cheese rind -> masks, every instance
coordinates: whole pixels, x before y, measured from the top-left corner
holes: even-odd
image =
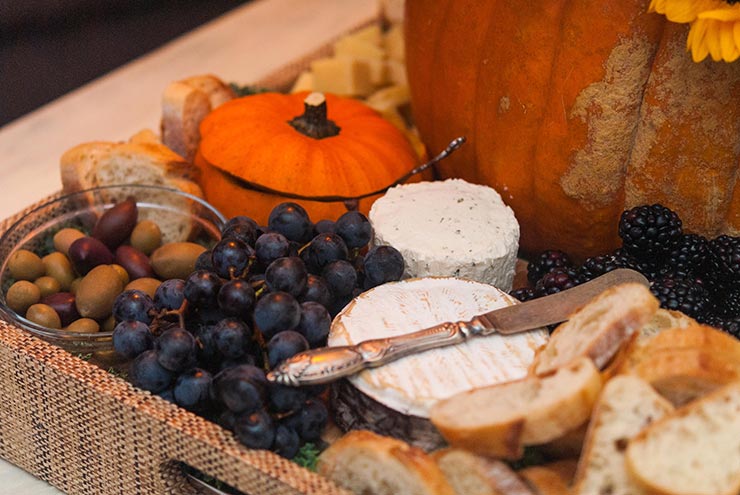
[[[460,392],[524,377],[534,358],[534,351],[547,341],[547,331],[540,329],[508,336],[496,334],[469,340],[460,344],[411,355],[377,368],[365,370],[349,378],[350,383],[360,391],[386,406],[403,414],[428,418],[431,407],[438,401]],[[425,278],[385,284],[360,295],[334,319],[328,342],[330,346],[351,345],[369,339],[390,337],[419,330],[449,321],[468,320],[476,315],[516,303],[514,299],[491,285],[453,278]]]
[[[519,226],[512,210],[504,204],[499,194],[490,187],[477,185],[458,179],[444,181],[426,182],[395,186],[373,204],[369,216],[374,232],[373,245],[391,245],[400,251],[406,263],[405,277],[452,276],[490,284],[508,292],[512,287],[519,241]]]

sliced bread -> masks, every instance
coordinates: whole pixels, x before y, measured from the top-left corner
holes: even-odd
[[[236,96],[233,90],[226,84],[215,76],[209,75],[201,75],[188,78],[169,84],[165,89],[162,99],[162,110],[161,131],[163,143],[192,163],[200,141],[199,124],[207,114],[222,104],[232,99]]]
[[[740,381],[735,381],[681,408],[673,414],[655,422],[630,441],[626,453],[626,463],[629,473],[639,482],[654,492],[675,495],[737,495],[740,491]]]
[[[609,494],[614,495],[637,495],[646,493],[641,486],[635,483],[626,471],[624,456],[628,441],[653,421],[673,411],[672,405],[655,391],[648,383],[634,376],[620,375],[606,383],[596,404],[589,426],[574,482],[573,495]]]
[[[577,462],[575,459],[564,459],[546,464],[526,467],[517,472],[522,479],[534,490],[537,495],[570,495],[570,485],[576,470]]]
[[[432,457],[420,449],[396,439],[379,435],[366,430],[356,430],[348,433],[333,443],[319,456],[317,466],[318,473],[332,480],[337,484],[358,494],[373,495],[456,495]]]
[[[432,409],[430,419],[450,445],[493,457],[515,459],[521,457],[524,446],[548,442],[576,428],[587,421],[601,386],[600,374],[590,359],[583,357],[546,376],[529,376],[522,379],[464,392],[438,402]]]
[[[659,308],[659,302],[643,284],[627,283],[608,289],[581,308],[567,321],[558,326],[547,343],[534,358],[533,369],[535,374],[546,374],[583,356],[589,357],[599,369],[604,368],[615,355],[622,345],[629,340],[632,335],[649,321]]]
[[[457,495],[536,495],[522,479],[504,462],[475,454],[465,450],[453,448],[447,448],[434,452],[432,455]]]
[[[669,310],[660,308],[646,324],[641,327],[638,333],[637,344],[641,345],[656,335],[665,330],[673,328],[685,328],[697,324],[696,320],[679,311]]]

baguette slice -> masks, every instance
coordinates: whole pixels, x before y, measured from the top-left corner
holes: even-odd
[[[604,368],[624,343],[628,341],[632,335],[649,321],[659,308],[659,302],[650,292],[648,288],[640,284],[630,283],[610,288],[588,303],[554,331],[549,341],[535,357],[533,368],[536,375],[546,374],[582,356],[590,357],[599,369]]]
[[[645,343],[658,334],[665,330],[675,328],[686,328],[697,324],[696,320],[679,311],[669,310],[660,308],[654,315],[649,322],[642,327],[638,333],[637,344],[640,345]]]
[[[654,492],[673,495],[737,495],[740,491],[740,381],[735,381],[681,408],[674,414],[657,421],[630,441],[626,454],[626,462],[629,473],[638,481]]]
[[[587,421],[601,386],[600,374],[590,359],[583,357],[547,376],[529,376],[522,379],[464,392],[438,402],[433,406],[430,419],[447,441],[453,446],[467,449],[480,454],[500,458],[516,459],[522,456],[524,445],[535,445],[550,441],[576,428]]]
[[[575,459],[565,459],[542,465],[530,466],[519,470],[518,473],[538,495],[570,495],[570,485],[576,470],[577,462]]]
[[[398,494],[419,495],[455,495],[454,491],[433,459],[422,450],[397,439],[381,436],[366,430],[356,430],[348,433],[334,443],[319,456],[317,467],[319,474],[329,478],[339,485],[358,494],[377,495],[394,495]]]
[[[673,406],[641,379],[631,376],[622,375],[614,378],[605,385],[594,409],[575,477],[573,495],[586,495],[606,493],[613,495],[637,495],[646,493],[641,486],[635,483],[627,473],[624,458],[624,454],[628,441],[653,421],[658,419],[673,411]]]
[[[649,383],[660,393],[677,406],[687,403],[723,385],[740,378],[740,341],[726,333],[708,326],[696,324],[685,328],[676,328],[665,330],[643,344],[630,349],[628,355],[620,365],[619,372],[638,376]]]
[[[447,448],[434,452],[432,455],[457,495],[536,495],[522,479],[505,462],[477,455],[461,449]]]

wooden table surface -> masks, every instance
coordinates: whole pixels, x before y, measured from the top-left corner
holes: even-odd
[[[142,128],[159,129],[160,95],[169,82],[192,75],[212,73],[229,82],[248,83],[265,78],[280,68],[325,45],[342,34],[379,16],[378,0],[259,0],[237,9],[90,83],[1,128],[0,133],[0,176],[2,180],[0,199],[0,218],[5,218],[61,188],[58,164],[60,155],[67,149],[82,142],[97,140],[124,140]],[[54,488],[0,459],[0,495],[43,495],[60,493]]]

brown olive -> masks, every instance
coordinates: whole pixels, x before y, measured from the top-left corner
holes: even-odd
[[[33,283],[38,286],[41,292],[42,298],[51,294],[53,294],[61,291],[61,285],[59,281],[54,278],[50,276],[44,276],[37,278]]]
[[[31,321],[37,324],[45,327],[59,329],[62,327],[60,318],[53,308],[47,305],[38,303],[30,306],[26,313],[26,318]]]
[[[100,329],[105,332],[111,332],[115,329],[116,323],[115,317],[111,315],[104,320],[102,322],[100,325]]]
[[[122,245],[117,248],[115,252],[115,262],[125,268],[131,280],[133,280],[144,277],[153,277],[154,273],[148,257],[142,252],[132,246]]]
[[[99,265],[92,269],[81,281],[77,289],[76,295],[76,306],[81,316],[92,318],[98,320],[105,318],[111,315],[113,303],[115,299],[123,290],[123,284],[116,270],[109,265]]]
[[[32,281],[44,275],[45,269],[40,257],[31,251],[24,249],[20,249],[12,253],[8,262],[8,267],[11,277],[17,280],[28,280]]]
[[[88,318],[79,318],[68,325],[65,329],[72,332],[81,333],[96,333],[100,331],[100,325],[95,320]]]
[[[162,234],[158,225],[154,222],[150,220],[143,220],[137,224],[130,236],[130,242],[132,246],[147,255],[151,255],[154,250],[161,246],[162,240]]]
[[[153,252],[151,256],[150,261],[155,273],[162,279],[174,279],[172,278],[186,279],[190,273],[194,271],[196,261],[199,255],[207,249],[199,244],[188,242],[175,242],[165,244]]]
[[[138,212],[136,201],[132,198],[128,198],[109,209],[100,217],[95,226],[92,233],[92,237],[101,241],[111,250],[115,249],[129,238],[136,224],[138,216]]]
[[[124,290],[139,290],[145,293],[153,298],[156,290],[162,282],[155,278],[144,277],[134,280],[127,284]]]
[[[114,262],[114,256],[107,246],[97,239],[90,237],[84,237],[74,241],[69,248],[69,257],[76,272],[82,275],[86,275],[90,270],[99,265],[108,265]]]
[[[63,327],[69,325],[74,321],[80,318],[80,314],[77,310],[75,303],[75,296],[68,292],[59,292],[54,294],[48,295],[42,298],[40,302],[53,308],[59,316]]]
[[[130,278],[128,273],[124,267],[118,264],[111,264],[110,266],[116,270],[120,277],[124,285],[128,284],[130,282]]]
[[[65,255],[68,255],[70,245],[76,240],[85,236],[85,234],[79,230],[71,228],[63,228],[54,235],[53,240],[54,248],[59,252]]]
[[[71,283],[76,277],[72,265],[67,256],[60,252],[53,252],[42,258],[42,261],[45,267],[46,275],[53,277],[61,284],[61,290],[65,291],[69,290]]]
[[[76,294],[78,286],[82,279],[82,277],[76,277],[72,282],[70,286],[69,290],[72,294]]]
[[[20,315],[24,315],[30,306],[39,302],[41,298],[41,291],[35,284],[29,281],[20,280],[14,283],[8,290],[6,296],[6,300],[8,307]]]

